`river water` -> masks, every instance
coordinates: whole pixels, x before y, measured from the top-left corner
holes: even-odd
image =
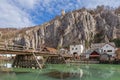
[[[10,65],[9,68],[0,69],[0,80],[120,80],[120,65],[100,64],[47,64],[45,68],[40,70],[39,69],[35,69],[21,68],[10,68]]]

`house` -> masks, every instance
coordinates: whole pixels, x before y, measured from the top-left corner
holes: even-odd
[[[91,46],[91,50],[99,50],[97,51],[101,54],[105,53],[113,57],[115,56],[115,52],[116,48],[114,43],[112,42],[108,42],[110,43],[100,43],[92,44]]]
[[[110,44],[108,43],[104,45],[101,47],[101,53],[107,53],[107,54],[112,56],[113,58],[115,56],[115,52],[116,48],[115,50],[115,44]]]
[[[70,45],[70,54],[76,55],[74,54],[81,55],[81,52],[82,54],[84,49],[83,45],[79,44],[77,45]]]

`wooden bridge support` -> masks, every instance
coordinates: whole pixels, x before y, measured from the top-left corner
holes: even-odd
[[[42,60],[38,60],[38,63],[36,60],[34,56],[35,55],[29,54],[25,54],[27,55],[16,55],[15,59],[12,65],[12,67],[21,68],[33,68],[38,69],[42,67],[38,66],[41,64],[42,66],[43,62]],[[38,64],[39,61],[40,64]]]
[[[64,57],[60,55],[56,56],[49,56],[46,61],[46,63],[51,64],[65,64],[66,62],[66,61],[65,57]]]
[[[42,59],[37,59],[37,57],[34,53],[32,54],[23,54],[25,55],[22,54],[16,55],[15,59],[13,63],[12,67],[21,68],[28,68],[41,69],[44,65],[44,63],[51,64],[63,64],[68,63],[65,61],[71,57],[67,57],[60,55],[55,55],[57,56],[52,55],[54,56],[50,55],[45,57],[44,55],[44,60]]]

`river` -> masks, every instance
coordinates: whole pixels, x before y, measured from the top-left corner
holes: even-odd
[[[20,68],[10,68],[10,66],[9,64],[9,68],[3,69],[1,67],[0,72],[0,80],[120,80],[120,65],[104,64],[46,64],[46,67],[45,68],[40,70],[41,69],[36,69]]]

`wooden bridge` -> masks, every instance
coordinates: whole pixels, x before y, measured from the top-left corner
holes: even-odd
[[[18,67],[26,68],[34,68],[32,67],[37,68],[41,68],[39,69],[43,68],[43,67],[45,64],[46,63],[58,64],[61,63],[66,63],[66,60],[72,57],[71,55],[67,54],[62,54],[62,56],[59,52],[53,53],[47,51],[43,51],[40,49],[34,50],[36,49],[30,48],[29,49],[25,46],[17,45],[10,45],[0,42],[0,54],[15,54],[16,56],[12,65],[14,67],[20,68]],[[39,58],[41,55],[43,59]]]

